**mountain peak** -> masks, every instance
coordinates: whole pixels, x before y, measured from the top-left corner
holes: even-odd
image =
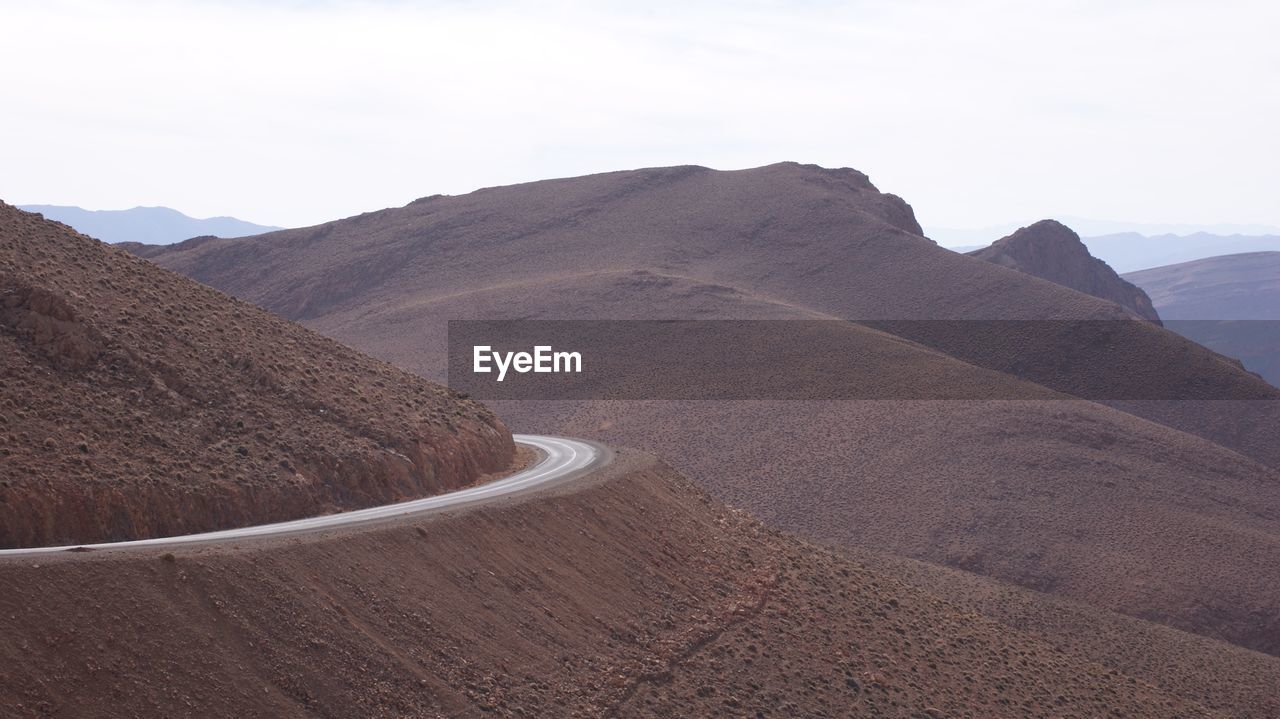
[[[1091,255],[1077,233],[1062,223],[1052,219],[1046,219],[1024,227],[984,248],[967,253],[972,257],[1013,269],[1116,303],[1143,319],[1158,323],[1160,319],[1150,299],[1143,290],[1121,278],[1109,265]]]

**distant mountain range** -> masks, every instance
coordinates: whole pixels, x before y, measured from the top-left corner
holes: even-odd
[[[1187,236],[1202,234],[1225,237],[1238,235],[1249,236],[1280,236],[1280,226],[1253,224],[1223,223],[1203,225],[1195,225],[1164,223],[1141,223],[1091,219],[1067,215],[1057,215],[1056,219],[1071,228],[1084,238],[1134,234],[1149,237],[1172,235]],[[956,228],[928,226],[924,228],[926,236],[945,247],[962,252],[986,246],[996,239],[1009,235],[1020,227],[1030,224],[1031,217],[1025,222],[1011,222],[983,227]]]
[[[1105,262],[1119,274],[1227,255],[1262,252],[1280,251],[1280,232],[1269,234],[1219,234],[1206,232],[1153,234],[1134,232],[1092,235],[1067,221],[1068,226],[1080,234],[1091,255]],[[994,229],[985,242],[968,230],[963,238],[976,241],[971,244],[956,244],[945,239],[933,239],[957,253],[971,253],[986,247],[993,241],[1007,234]]]
[[[1254,235],[1235,234],[1221,235],[1201,232],[1187,235],[1168,234],[1152,236],[1130,233],[1085,237],[1084,241],[1093,255],[1103,260],[1119,273],[1124,273],[1221,256],[1248,253],[1280,251],[1280,234]]]
[[[136,207],[125,210],[88,210],[73,206],[43,205],[22,205],[21,209],[42,214],[46,218],[67,224],[82,233],[109,243],[134,242],[145,244],[168,244],[199,236],[211,236],[231,238],[253,235],[283,229],[279,227],[259,225],[231,217],[193,218],[173,209],[165,207]]]

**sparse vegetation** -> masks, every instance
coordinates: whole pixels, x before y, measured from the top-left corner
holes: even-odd
[[[0,507],[0,547],[91,541],[191,532],[305,516],[336,508],[361,507],[463,485],[509,461],[512,449],[501,423],[482,406],[452,398],[446,390],[367,358],[304,329],[72,231],[0,203],[0,407],[6,408],[0,426],[21,429],[6,441],[0,479],[9,484]],[[453,434],[439,423],[410,425],[399,420],[412,405],[405,388],[456,414],[461,434]],[[444,458],[410,466],[388,462],[380,446],[415,447],[414,458]],[[292,467],[304,467],[314,481],[301,485],[293,480]],[[244,435],[253,427],[254,442],[276,447],[279,454],[256,450]],[[234,480],[221,466],[230,459],[237,461]],[[322,378],[310,367],[316,363],[328,368]]]

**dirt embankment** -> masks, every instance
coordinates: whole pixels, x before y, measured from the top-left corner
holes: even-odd
[[[536,497],[367,529],[197,549],[70,553],[51,558],[0,561],[0,628],[7,640],[0,647],[0,712],[8,716],[534,716],[1021,716],[1027,715],[1220,716],[1177,688],[1162,690],[1113,668],[948,604],[885,574],[771,530],[717,503],[647,455],[624,450],[607,470]],[[1227,672],[1229,665],[1209,664],[1206,673]]]
[[[481,474],[508,466],[514,451],[509,432],[491,412],[439,386],[372,359],[254,307],[31,214],[0,204],[0,548],[163,536],[281,520],[427,495],[468,484]]]

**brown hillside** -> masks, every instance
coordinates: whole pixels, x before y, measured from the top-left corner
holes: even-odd
[[[967,572],[888,555],[850,550],[847,555],[877,572],[889,574],[911,586],[935,596],[945,597],[955,606],[982,615],[1019,632],[1035,637],[1062,652],[1084,656],[1135,678],[1235,717],[1280,717],[1280,686],[1274,679],[1280,675],[1280,658],[1230,645],[1156,624],[1098,610],[1088,605],[1041,594]],[[1206,667],[1230,667],[1225,671],[1205,671]]]
[[[1125,274],[1125,279],[1143,288],[1169,318],[1181,320],[1280,320],[1280,252],[1257,252],[1213,257]]]
[[[367,357],[240,301],[34,215],[0,204],[0,493],[0,548],[171,535],[266,522],[394,501],[461,486],[509,464],[514,446],[504,425],[480,405],[452,397],[447,390]]]
[[[459,196],[432,196],[407,205],[316,226],[239,239],[198,239],[174,245],[153,257],[160,263],[296,320],[320,319],[347,309],[363,309],[374,322],[385,304],[471,292],[481,287],[520,285],[594,272],[648,270],[734,287],[838,317],[865,319],[1125,317],[1115,306],[1029,276],[956,255],[923,238],[910,206],[897,197],[879,192],[861,172],[782,163],[752,170],[721,172],[699,167],[657,168],[490,188]]]
[[[1055,220],[1044,220],[1019,230],[987,247],[967,253],[971,257],[1018,270],[1117,304],[1144,319],[1159,323],[1160,318],[1150,299],[1142,289],[1124,280],[1103,261],[1093,257],[1075,232]]]
[[[558,431],[666,451],[672,462],[718,496],[772,524],[843,546],[867,547],[961,569],[1280,655],[1280,600],[1273,589],[1280,580],[1280,474],[1211,443],[1092,403],[1066,401],[598,402],[497,402],[492,406],[513,424],[531,431]]]
[[[960,323],[916,338],[934,349],[858,328],[868,342],[892,342],[895,359],[862,378],[887,385],[947,381],[988,388],[992,397],[1009,397],[1026,385],[996,368],[1083,392],[1172,387],[1193,397],[1277,397],[1276,390],[1231,362],[1100,299],[1018,272],[946,251],[919,236],[905,204],[877,192],[859,173],[786,164],[735,173],[686,168],[619,173],[485,190],[467,196],[430,198],[400,209],[244,240],[216,240],[162,254],[156,260],[241,294],[417,373],[441,377],[446,320],[461,318],[1078,318],[1115,319],[1116,341],[1083,343],[1050,334],[1028,342],[973,342]],[[959,567],[1268,651],[1280,651],[1280,606],[1270,588],[1280,581],[1280,568],[1268,553],[1279,537],[1276,473],[1258,462],[1280,463],[1275,400],[1132,402],[1126,408],[1220,442],[1216,444],[1090,402],[845,402],[815,407],[801,403],[502,403],[500,413],[523,430],[577,434],[655,451],[716,494],[784,527],[843,544],[867,546]]]
[[[393,338],[399,356],[434,352],[441,344],[438,333],[422,333],[402,323],[406,316],[443,327],[442,302],[464,307],[480,289],[496,318],[522,317],[542,309],[526,298],[551,295],[541,287],[586,277],[642,271],[684,279],[693,286],[724,287],[758,300],[828,317],[864,320],[1107,320],[1133,317],[1120,306],[1027,274],[950,252],[922,237],[910,207],[896,196],[881,193],[859,171],[783,163],[751,170],[720,172],[698,167],[656,168],[489,188],[458,197],[432,196],[407,205],[316,226],[239,239],[196,239],[153,256],[154,261],[367,350],[374,348],[357,338]],[[1167,397],[1240,400],[1280,398],[1280,391],[1226,359],[1157,326],[1112,322],[1118,335],[1097,342],[1052,334],[992,343],[974,337],[962,327],[884,327],[983,367],[1018,374],[1062,391],[1094,398],[1150,399]],[[1280,467],[1280,403],[1270,403],[1244,418],[1204,417],[1203,407],[1184,405],[1183,412],[1154,407],[1152,416]],[[650,305],[626,307],[622,318],[687,317],[683,298],[665,298]],[[595,310],[597,298],[586,288],[557,301],[575,307],[568,319]],[[1127,407],[1141,413],[1147,404]]]
[[[520,502],[299,539],[250,541],[235,547],[70,554],[41,562],[0,560],[0,577],[9,589],[0,598],[1,713],[16,717],[53,715],[290,717],[295,716],[884,716],[1247,716],[1248,708],[1226,703],[1216,712],[1203,705],[1222,696],[1199,685],[1162,689],[1121,669],[952,605],[890,576],[772,531],[711,501],[650,458],[624,451],[605,473]],[[1239,689],[1255,679],[1247,662],[1207,654],[1200,668],[1205,677]]]
[[[123,249],[136,256],[149,258],[171,251],[171,245],[157,244],[151,244],[127,241],[114,243],[116,247]],[[205,242],[216,238],[212,236],[201,236],[184,240],[181,244],[188,249],[194,248]]]

